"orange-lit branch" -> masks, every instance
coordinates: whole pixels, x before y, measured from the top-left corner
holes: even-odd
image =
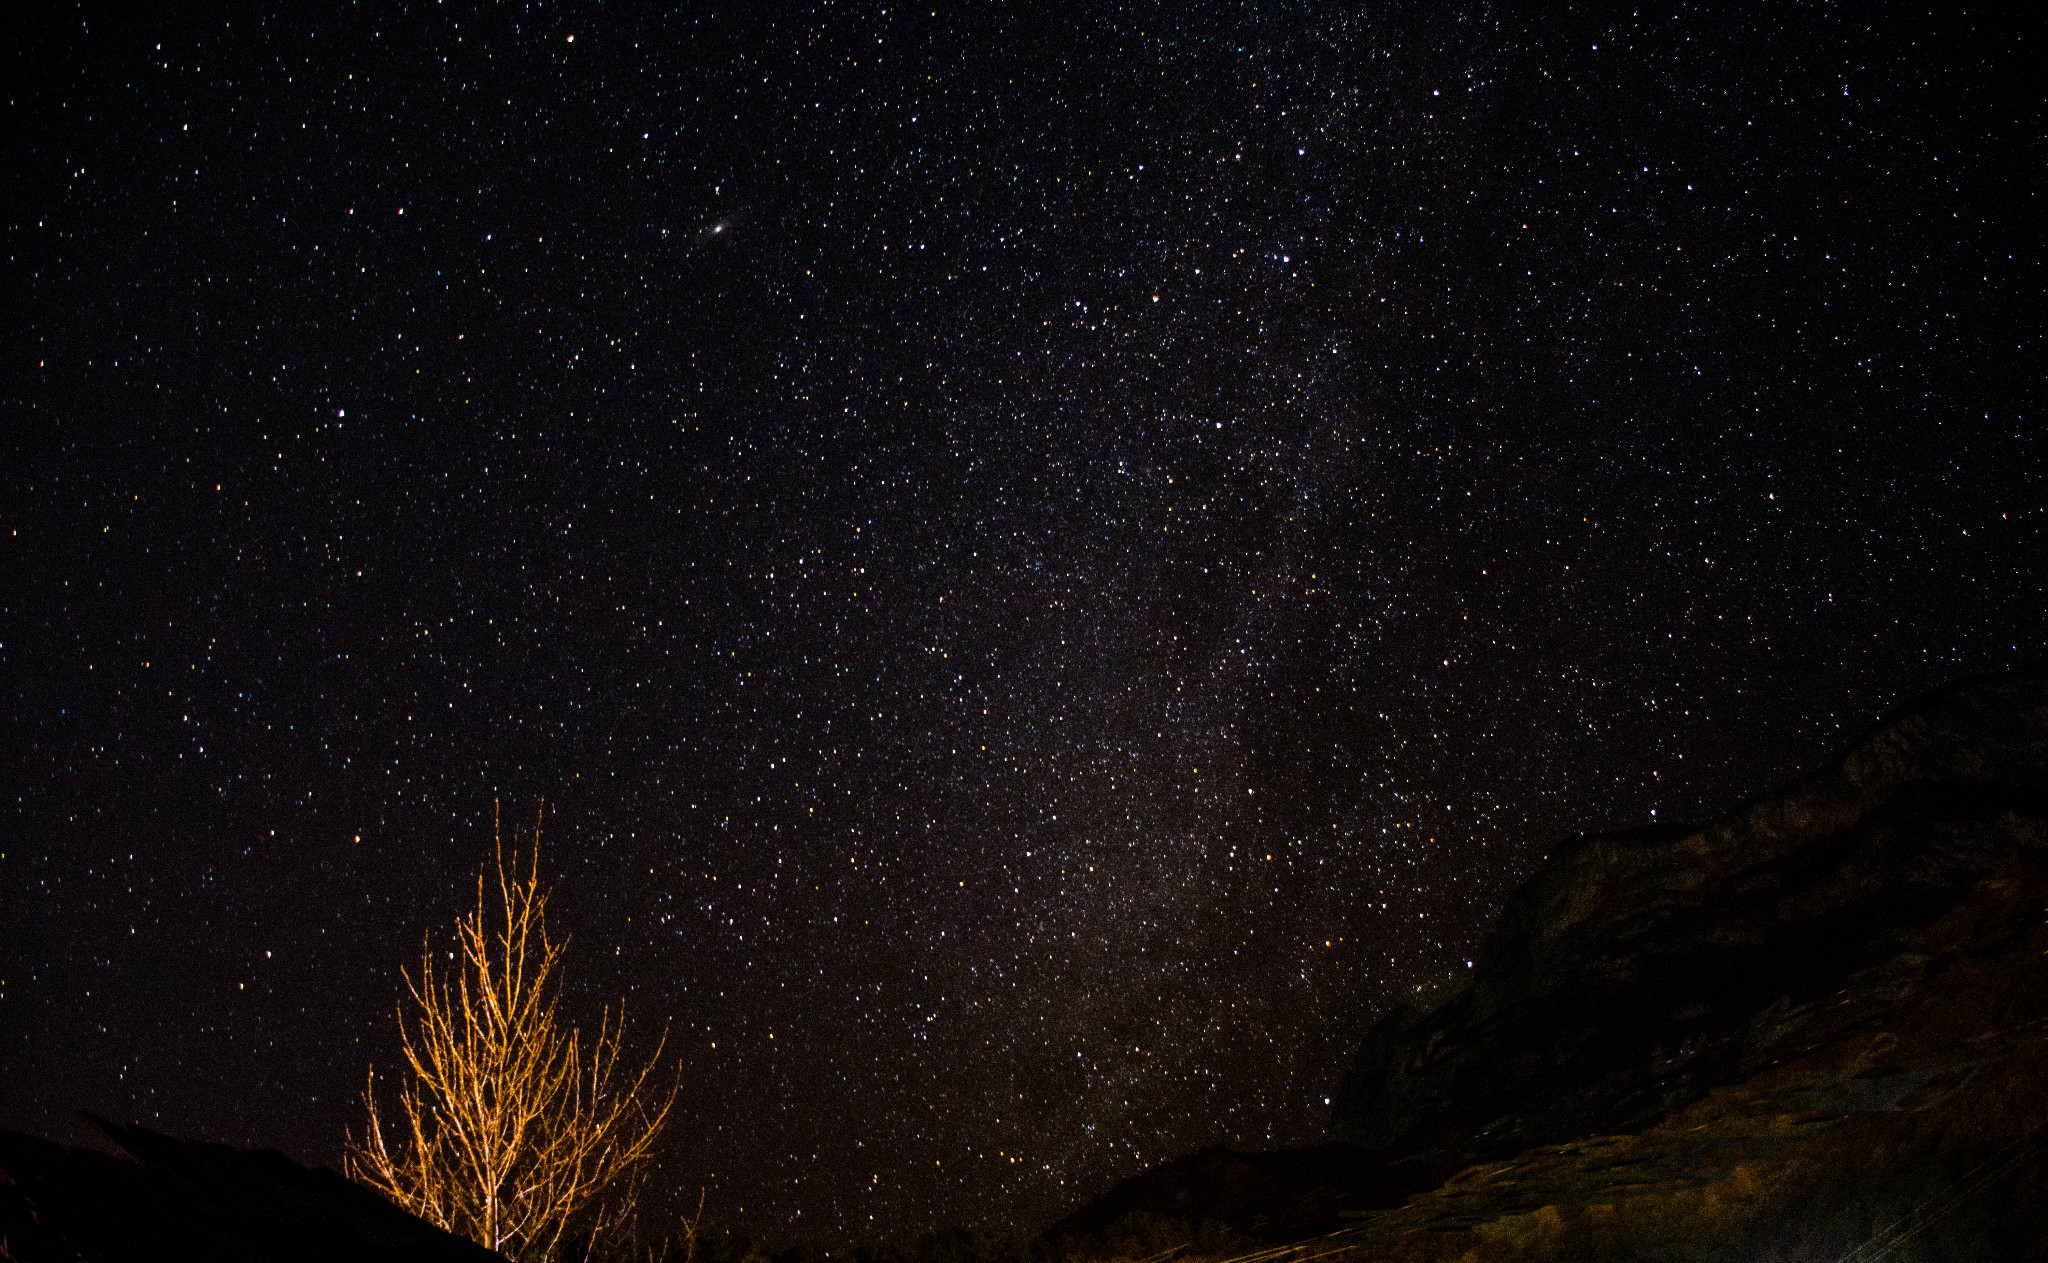
[[[552,1258],[567,1238],[598,1242],[630,1216],[655,1143],[676,1097],[676,1085],[657,1098],[648,1085],[662,1050],[634,1072],[621,1068],[624,1010],[606,1010],[587,1049],[577,1028],[561,1024],[559,969],[565,945],[549,939],[545,924],[547,894],[538,882],[538,820],[532,853],[522,872],[516,855],[509,867],[499,840],[494,905],[480,874],[476,909],[456,924],[460,961],[452,981],[436,968],[432,948],[424,949],[419,975],[406,974],[410,1002],[400,1005],[399,1025],[410,1076],[397,1097],[404,1127],[401,1140],[388,1141],[370,1072],[366,1137],[349,1145],[348,1172],[424,1218],[504,1253],[520,1263]]]

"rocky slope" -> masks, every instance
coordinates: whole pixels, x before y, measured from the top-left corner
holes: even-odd
[[[1139,1217],[1191,1219],[1190,1207],[1272,1241],[1342,1231],[1322,1245],[1377,1258],[1684,1256],[1807,1238],[1829,1259],[1898,1231],[1923,1247],[1955,1238],[1956,1257],[2048,1255],[2048,1203],[2042,1196],[2048,1110],[2048,673],[2036,670],[1946,688],[1876,727],[1832,766],[1709,827],[1582,838],[1567,844],[1511,901],[1464,989],[1427,1011],[1399,1010],[1376,1026],[1345,1079],[1332,1116],[1339,1145],[1290,1155],[1201,1154],[1130,1182],[1055,1231],[1075,1244]]]
[[[122,1151],[121,1156],[61,1146],[0,1129],[0,1261],[7,1263],[133,1263],[192,1260],[216,1263],[343,1263],[504,1263],[502,1256],[438,1229],[330,1170],[306,1168],[273,1151],[247,1151],[93,1120]]]

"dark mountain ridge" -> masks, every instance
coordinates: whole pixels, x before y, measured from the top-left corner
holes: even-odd
[[[1574,839],[1512,897],[1465,990],[1426,1012],[1399,1010],[1376,1025],[1339,1090],[1331,1116],[1334,1135],[1361,1147],[1478,1160],[1585,1133],[1642,1126],[1737,1075],[1790,1052],[1800,1036],[1762,1017],[1837,991],[1855,972],[1888,958],[2013,855],[2048,845],[2048,680],[2032,674],[1969,682],[1929,697],[1873,729],[1832,766],[1703,830],[1665,829]],[[1861,1005],[1835,1022],[1877,1020],[1882,1011]]]
[[[7,1263],[118,1263],[198,1259],[218,1263],[505,1263],[502,1256],[419,1219],[330,1169],[304,1167],[278,1152],[170,1137],[139,1126],[124,1126],[92,1120],[120,1154],[68,1147],[0,1129],[0,1261]]]
[[[1661,828],[1571,839],[1512,897],[1465,984],[1429,1008],[1398,1008],[1375,1025],[1338,1090],[1328,1147],[1263,1155],[1209,1150],[1138,1176],[1054,1228],[1053,1237],[1081,1246],[1136,1221],[1211,1218],[1270,1242],[1345,1230],[1356,1241],[1367,1223],[1430,1219],[1420,1208],[1494,1164],[1525,1167],[1547,1149],[1621,1135],[1643,1140],[1680,1125],[1714,1132],[1725,1153],[1751,1153],[1759,1130],[1806,1136],[1813,1115],[1853,1117],[1857,1090],[1841,1083],[1884,1066],[1924,1084],[1949,1081],[1938,1066],[1971,1062],[1967,1090],[1874,1112],[1911,1112],[1924,1127],[2010,1075],[2040,1086],[2048,979],[2022,945],[2039,935],[2048,903],[2048,670],[2040,667],[1942,688],[1875,726],[1829,766],[1699,829]],[[1551,1182],[1563,1203],[1614,1208],[1653,1186],[1592,1178]],[[2008,1120],[2035,1154],[2048,1099],[2006,1082]],[[1734,1181],[1739,1165],[1670,1150],[1656,1160],[1686,1169],[1693,1188]],[[1535,1211],[1527,1183],[1492,1210],[1464,1195],[1453,1221],[1500,1222]],[[1774,1112],[1771,1082],[1820,1075],[1788,1100],[1839,1107]],[[1734,1114],[1699,1121],[1737,1097],[1750,1102]]]

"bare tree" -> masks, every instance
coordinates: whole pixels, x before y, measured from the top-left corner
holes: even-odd
[[[456,968],[438,969],[431,945],[424,947],[418,977],[406,973],[409,1001],[401,1001],[398,1019],[409,1072],[397,1098],[402,1121],[389,1140],[375,1097],[375,1068],[369,1074],[367,1131],[360,1143],[350,1136],[347,1170],[415,1214],[525,1263],[552,1261],[567,1244],[592,1249],[631,1217],[653,1148],[677,1094],[673,1083],[664,1096],[648,1083],[662,1051],[636,1070],[621,1067],[624,1009],[606,1010],[590,1044],[562,1017],[559,969],[566,943],[550,939],[544,922],[548,895],[538,880],[539,817],[529,857],[508,860],[499,834],[493,891],[480,873],[476,909],[457,923]]]

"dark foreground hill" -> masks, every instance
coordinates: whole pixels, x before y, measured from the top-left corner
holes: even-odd
[[[94,1120],[122,1152],[121,1156],[65,1147],[0,1129],[0,1261],[7,1263],[131,1263],[202,1260],[214,1263],[504,1263],[502,1256],[434,1227],[328,1169],[308,1169],[273,1151],[244,1151],[225,1145],[170,1138],[141,1127],[115,1126]]]
[[[1831,766],[1704,829],[1650,831],[1572,840],[1512,899],[1464,988],[1429,1009],[1393,1012],[1372,1031],[1335,1100],[1331,1146],[1279,1153],[1206,1151],[1133,1179],[1055,1228],[1053,1239],[1082,1254],[1194,1236],[1203,1219],[1260,1241],[1303,1241],[1359,1259],[1817,1258],[2048,1258],[2048,701],[2048,674],[2038,670],[1946,688],[1879,725]]]

